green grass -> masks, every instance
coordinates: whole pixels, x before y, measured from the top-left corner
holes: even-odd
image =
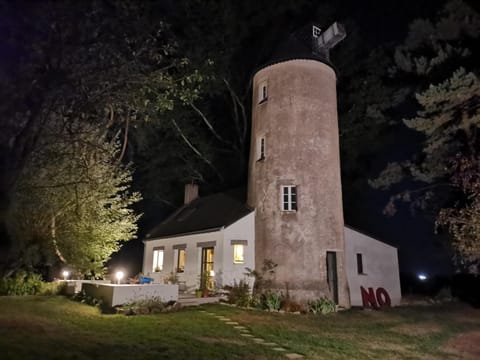
[[[248,359],[281,359],[280,354],[241,336],[232,326],[204,313],[200,312],[201,308],[187,308],[177,312],[143,316],[103,315],[96,308],[71,301],[62,297],[0,297],[0,356],[1,360],[14,359]],[[253,335],[286,347],[289,351],[305,355],[307,359],[455,359],[454,355],[445,352],[445,344],[458,334],[473,331],[480,331],[480,312],[459,303],[441,306],[399,308],[386,311],[366,311],[354,310],[323,316],[285,314],[250,311],[219,305],[204,306],[203,309],[226,316],[250,329]]]

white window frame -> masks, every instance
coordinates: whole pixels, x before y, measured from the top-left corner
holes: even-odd
[[[265,79],[264,81],[260,82],[258,88],[258,103],[260,104],[268,100],[268,83]]]
[[[282,211],[287,212],[293,212],[297,211],[298,197],[297,186],[295,185],[282,185],[281,188],[281,207]]]
[[[155,247],[157,248],[153,248],[153,255],[152,268],[152,272],[159,272],[163,271],[164,261],[164,248],[162,247]]]

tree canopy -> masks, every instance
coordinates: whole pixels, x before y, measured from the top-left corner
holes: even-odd
[[[119,248],[121,243],[135,238],[137,227],[136,222],[139,216],[135,214],[131,206],[140,200],[140,194],[130,191],[131,171],[117,160],[121,150],[117,138],[107,141],[104,133],[94,126],[70,119],[60,118],[56,122],[50,121],[37,146],[37,150],[30,158],[19,177],[7,218],[7,222],[15,244],[12,259],[15,267],[35,268],[42,264],[62,264],[81,274],[101,274],[105,261]]]
[[[474,164],[478,155],[479,143],[477,134],[480,123],[479,110],[480,89],[478,77],[479,69],[478,64],[479,54],[475,44],[480,36],[480,14],[461,1],[454,0],[447,3],[444,8],[434,20],[419,19],[411,23],[408,35],[403,44],[396,47],[394,55],[394,66],[390,69],[391,77],[403,79],[403,89],[407,91],[405,99],[408,104],[410,96],[415,95],[418,106],[415,116],[409,119],[403,119],[403,124],[410,129],[422,135],[421,147],[408,159],[389,163],[379,176],[370,182],[373,187],[386,190],[394,186],[404,190],[396,191],[383,211],[391,215],[396,212],[399,201],[409,202],[414,207],[430,211],[435,218],[439,215],[438,224],[446,226],[453,238],[453,245],[462,259],[480,260],[472,244],[472,233],[465,224],[475,216],[480,217],[480,213],[475,214],[475,204],[472,197],[475,189],[459,180],[464,176],[465,166],[460,164]],[[469,170],[470,174],[475,167],[471,165]],[[480,238],[476,238],[475,242],[480,243]]]
[[[0,138],[0,230],[4,243],[7,216],[22,214],[22,218],[8,226],[11,250],[18,250],[32,239],[27,224],[31,224],[33,233],[45,233],[46,217],[55,220],[56,237],[60,252],[67,253],[63,257],[83,271],[89,267],[96,271],[100,265],[118,247],[115,243],[134,235],[136,217],[126,209],[129,204],[136,201],[137,196],[121,199],[130,182],[130,172],[113,174],[113,168],[102,168],[102,161],[91,164],[92,169],[82,162],[90,156],[94,159],[102,155],[79,145],[100,137],[107,145],[114,139],[121,142],[109,150],[110,156],[115,152],[118,161],[126,160],[129,151],[128,140],[134,134],[137,124],[148,121],[157,122],[162,113],[171,109],[177,99],[196,98],[201,77],[200,73],[188,67],[188,60],[176,54],[176,43],[161,15],[162,9],[159,3],[123,1],[113,3],[101,0],[75,3],[54,1],[32,2],[26,1],[2,3],[3,35],[2,49],[7,55],[2,65],[0,94],[4,100],[0,106],[1,125]],[[96,171],[99,178],[113,176],[107,188],[99,187],[104,184],[97,178],[98,202],[84,200],[83,206],[76,206],[76,216],[63,200],[70,203],[73,199],[61,194],[73,192],[80,197],[87,189],[56,186],[78,181],[80,173],[65,173],[69,163],[87,166],[77,171]],[[30,194],[37,208],[46,212],[28,211],[26,190],[38,187],[54,189],[50,192]],[[108,225],[115,215],[118,223],[118,233],[108,235]],[[68,138],[75,146],[68,150],[66,144],[53,144],[58,140],[55,136]],[[54,159],[75,148],[81,153],[72,153],[70,159],[62,158],[62,163],[56,163]],[[82,260],[72,254],[86,251]],[[103,246],[95,246],[95,241],[104,238]],[[73,239],[84,246],[75,249]],[[35,221],[41,221],[40,227],[32,226]],[[121,224],[122,218],[126,221],[124,230]],[[92,217],[93,213],[101,214],[105,216]],[[35,179],[36,173],[45,175]],[[60,211],[65,217],[55,216]],[[67,242],[62,250],[62,240]],[[86,260],[90,265],[79,263]],[[95,146],[103,146],[101,141]],[[87,240],[92,242],[89,248]]]

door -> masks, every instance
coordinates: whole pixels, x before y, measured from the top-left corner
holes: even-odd
[[[337,305],[338,303],[338,288],[337,265],[337,261],[336,252],[327,252],[326,264],[327,266],[327,281],[330,291],[333,296],[333,300]]]
[[[209,279],[208,284],[209,289],[211,286],[211,279],[210,277],[214,268],[214,247],[204,247],[206,248],[202,248],[201,273],[201,278],[204,279],[205,277]]]

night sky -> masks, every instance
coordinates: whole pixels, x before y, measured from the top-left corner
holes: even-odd
[[[431,275],[449,275],[452,271],[450,261],[451,255],[440,236],[434,234],[432,223],[419,213],[413,215],[407,206],[401,207],[397,215],[393,217],[386,217],[381,212],[391,193],[378,191],[367,186],[365,181],[357,195],[344,198],[345,222],[355,228],[399,248],[400,271],[414,273],[424,272]],[[410,22],[416,18],[433,16],[442,6],[443,2],[438,0],[396,1],[392,2],[379,0],[363,1],[338,0],[333,2],[324,2],[331,8],[328,22],[333,15],[340,22],[355,23],[354,30],[347,28],[347,37],[339,47],[345,46],[349,39],[357,37],[361,39],[364,51],[357,55],[363,57],[374,47],[404,39]],[[319,1],[303,1],[297,10],[269,20],[275,22],[278,33],[270,37],[271,41],[268,49],[255,47],[264,45],[254,41],[245,46],[252,46],[237,54],[232,67],[241,64],[247,69],[241,69],[245,75],[238,80],[246,89],[249,78],[254,71],[292,30],[313,22],[322,22]],[[122,264],[133,274],[140,271],[143,252],[142,238],[154,224],[158,223],[175,208],[182,196],[184,177],[173,178],[177,185],[171,189],[173,201],[167,206],[146,195],[138,210],[145,214],[139,223],[139,238],[126,244],[120,252],[114,255],[110,263],[112,267]],[[386,162],[408,156],[418,149],[419,136],[408,130],[402,128],[386,150],[369,159],[371,164],[362,176],[366,178],[373,176],[385,166]],[[156,16],[165,16],[167,21],[173,22],[172,31],[177,31],[182,37],[182,26],[187,26],[172,15],[176,10],[176,1],[159,1]],[[224,190],[228,187],[246,187],[246,179],[244,175],[235,181],[221,185],[210,183],[200,186],[201,196]],[[246,40],[261,37],[267,23],[249,24],[246,29],[240,15],[237,24],[232,24],[247,33]],[[15,67],[15,58],[4,45],[0,50],[0,63],[3,74]],[[253,15],[262,12],[264,1],[247,1]],[[339,64],[337,70],[339,81],[348,82],[348,70]],[[34,6],[35,1],[20,1],[17,7],[18,11]],[[4,26],[20,26],[9,19],[0,20],[0,29]],[[257,52],[264,53],[263,57],[254,64],[251,54]],[[144,184],[147,180],[137,173],[135,180],[138,184]],[[466,2],[478,10],[480,5],[473,1]],[[131,150],[129,159],[135,163],[135,152]],[[198,26],[202,27],[206,20],[198,17]],[[412,115],[407,108],[404,114],[398,114],[399,117]],[[222,29],[218,29],[218,38],[222,37]],[[152,148],[151,157],[156,157],[156,152]],[[3,7],[8,1],[0,0]],[[26,10],[25,17],[33,14]],[[111,29],[122,33],[121,28]],[[215,111],[222,112],[220,107]],[[138,185],[141,191],[143,185]]]

